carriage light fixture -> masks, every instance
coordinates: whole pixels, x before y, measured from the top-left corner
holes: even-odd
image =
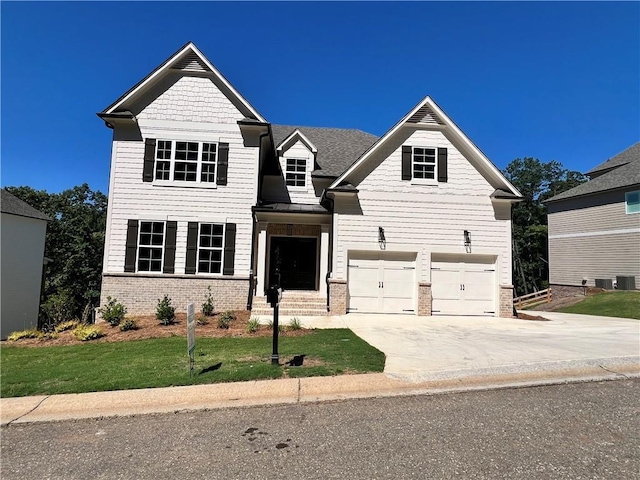
[[[471,245],[471,240],[470,231],[466,230],[464,230],[464,246],[466,247],[470,247]]]
[[[384,231],[383,227],[379,227],[378,232],[378,241],[380,248],[384,250],[386,246],[386,240]]]

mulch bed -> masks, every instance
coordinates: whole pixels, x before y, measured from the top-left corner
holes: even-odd
[[[549,321],[549,319],[534,315],[531,315],[519,312],[517,316],[518,319],[534,321]]]
[[[144,316],[128,316],[136,321],[138,329],[121,332],[118,326],[112,327],[107,322],[101,322],[95,325],[101,328],[105,336],[99,339],[83,342],[75,338],[70,331],[61,332],[58,338],[45,340],[35,339],[22,339],[14,342],[2,341],[1,345],[13,345],[38,347],[87,343],[97,343],[114,342],[180,336],[187,337],[187,326],[186,313],[177,313],[175,323],[166,326],[161,325],[154,315]],[[207,318],[210,323],[203,325],[196,324],[196,337],[218,338],[227,337],[271,337],[274,331],[266,325],[261,325],[255,333],[247,333],[247,327],[250,316],[250,311],[235,311],[236,319],[232,321],[228,329],[218,328],[217,323],[219,313]],[[297,330],[291,330],[287,328],[285,332],[280,334],[288,337],[308,335],[312,331],[303,329]],[[196,319],[202,318],[200,314],[196,314]]]

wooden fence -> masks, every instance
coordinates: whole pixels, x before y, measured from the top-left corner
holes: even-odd
[[[514,304],[517,309],[523,309],[521,308],[537,305],[543,303],[549,303],[552,298],[551,287],[546,289],[529,294],[514,298]]]

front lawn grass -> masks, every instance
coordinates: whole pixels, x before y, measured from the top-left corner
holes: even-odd
[[[640,319],[640,292],[636,291],[613,291],[596,294],[587,297],[580,302],[570,306],[556,310],[561,312],[627,318]]]
[[[200,338],[196,340],[194,376],[190,379],[186,337],[180,337],[66,346],[26,347],[3,345],[1,351],[0,393],[3,398],[41,394],[81,393],[86,392],[269,379],[284,377],[323,376],[350,373],[381,372],[384,367],[385,358],[383,353],[368,344],[347,329],[316,330],[305,336],[281,336],[279,343],[280,364],[288,361],[295,355],[306,355],[304,364],[298,367],[272,366],[270,362],[272,338],[268,337],[244,338]]]

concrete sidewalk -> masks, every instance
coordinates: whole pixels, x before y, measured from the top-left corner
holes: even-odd
[[[483,389],[542,385],[586,381],[610,380],[640,377],[640,321],[635,320],[540,312],[535,313],[551,319],[547,322],[500,318],[351,315],[335,317],[301,318],[303,326],[317,328],[350,328],[366,341],[386,353],[385,373],[270,380],[220,384],[0,399],[0,424],[8,424],[158,413],[277,404],[289,404],[358,398],[441,393]]]

